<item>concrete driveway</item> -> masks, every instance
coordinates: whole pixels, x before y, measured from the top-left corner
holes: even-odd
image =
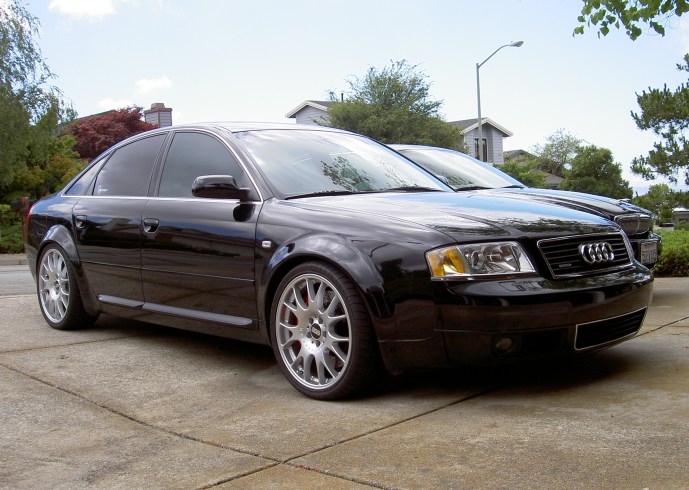
[[[53,331],[42,320],[34,294],[0,295],[0,488],[445,488],[689,488],[689,279],[657,279],[655,297],[640,337],[595,355],[558,363],[543,363],[488,369],[463,369],[414,374],[395,379],[374,396],[343,402],[317,402],[299,395],[282,376],[268,348],[105,317],[89,330],[70,332]]]

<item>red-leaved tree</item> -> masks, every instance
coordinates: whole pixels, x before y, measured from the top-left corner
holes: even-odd
[[[142,120],[142,108],[134,106],[111,111],[103,114],[76,120],[71,127],[71,132],[77,141],[73,148],[82,158],[91,160],[113,145],[134,135],[157,127]]]

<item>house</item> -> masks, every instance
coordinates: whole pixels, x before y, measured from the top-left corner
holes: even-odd
[[[682,224],[689,224],[689,210],[682,208],[673,209],[673,217],[672,221],[675,226]]]
[[[504,162],[503,155],[503,139],[512,136],[513,133],[489,118],[482,118],[482,154],[479,154],[478,133],[478,118],[469,119],[449,122],[450,125],[459,127],[464,137],[464,143],[471,151],[472,156],[485,162],[500,165]]]
[[[153,103],[150,109],[143,111],[145,122],[155,125],[160,128],[172,126],[172,108],[167,108],[164,103]]]
[[[498,165],[503,163],[503,139],[514,134],[489,118],[482,118],[483,122],[482,130],[483,148],[483,161]],[[294,118],[298,124],[319,124],[326,123],[328,119],[328,111],[333,102],[329,101],[306,100],[286,114],[286,118]],[[449,122],[448,124],[459,127],[464,137],[464,145],[468,148],[473,149],[473,156],[478,157],[478,127],[477,118]]]
[[[328,108],[332,105],[333,101],[324,101],[306,100],[291,111],[287,113],[285,117],[290,118],[295,118],[297,124],[312,124],[316,125],[328,122]]]
[[[504,151],[504,161],[509,161],[513,160],[518,162],[520,158],[536,158],[534,155],[522,149],[516,150]],[[550,189],[557,189],[562,181],[565,179],[557,175],[551,173],[541,169],[546,175],[545,182],[544,181],[545,188]]]
[[[143,111],[145,122],[155,125],[158,127],[167,127],[172,125],[172,108],[165,107],[164,103],[153,103],[150,109]],[[67,123],[62,123],[57,126],[55,134],[59,136],[64,134],[69,131],[69,127],[93,118],[100,117],[117,112],[117,110],[113,109],[106,111],[77,118]]]

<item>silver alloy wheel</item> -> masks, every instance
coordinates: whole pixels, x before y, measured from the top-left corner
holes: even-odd
[[[344,302],[338,290],[325,278],[316,274],[303,274],[292,280],[284,289],[278,303],[275,321],[277,346],[281,357],[290,374],[301,384],[308,388],[316,390],[329,388],[341,378],[347,368],[352,340],[349,315]]]
[[[55,323],[59,323],[64,319],[69,307],[70,296],[69,271],[67,264],[62,254],[57,249],[50,249],[43,256],[41,262],[38,277],[38,287],[40,303],[43,311],[50,321]]]

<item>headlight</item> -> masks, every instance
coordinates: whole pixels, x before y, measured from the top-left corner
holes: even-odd
[[[498,242],[496,243],[487,243],[451,246],[426,252],[426,256],[433,278],[457,278],[464,277],[532,273],[536,271],[521,246],[515,242]]]

